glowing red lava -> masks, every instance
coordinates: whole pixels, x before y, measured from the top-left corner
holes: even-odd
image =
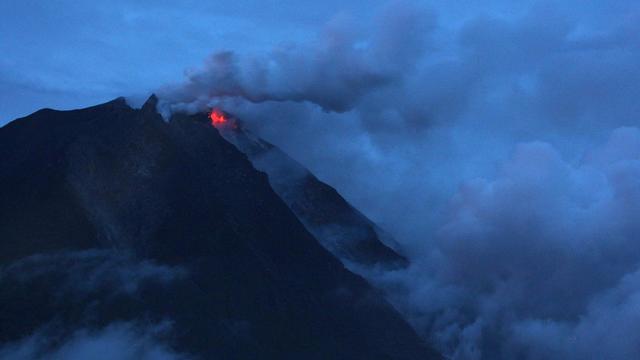
[[[224,124],[227,122],[227,118],[225,116],[223,112],[217,109],[213,109],[210,114],[211,124],[214,126],[219,126]]]

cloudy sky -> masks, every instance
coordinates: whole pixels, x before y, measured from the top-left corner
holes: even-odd
[[[308,41],[325,23],[338,14],[345,13],[359,19],[369,17],[385,0],[318,1],[266,0],[206,1],[202,0],[172,1],[118,0],[107,2],[80,2],[68,0],[26,0],[22,1],[3,1],[0,5],[0,50],[3,55],[0,61],[0,124],[43,107],[70,108],[91,104],[117,96],[149,91],[164,83],[180,79],[184,70],[197,65],[212,51],[223,49],[246,51],[267,49],[282,43]],[[520,1],[517,6],[506,0],[474,1],[456,4],[441,0],[423,3],[437,13],[440,27],[454,28],[473,16],[486,15],[508,18],[521,16],[534,1]],[[550,6],[570,17],[579,17],[590,23],[615,22],[632,16],[633,1],[620,0],[615,2],[592,2],[588,5],[573,6],[570,1]]]
[[[303,163],[394,236],[414,265],[407,271],[371,275],[422,335],[454,359],[639,359],[640,353],[640,226],[636,219],[640,209],[640,5],[637,1],[466,1],[343,1],[114,1],[108,2],[42,1],[0,2],[0,125],[43,107],[66,109],[92,105],[124,94],[134,101],[155,92],[161,95],[163,111],[194,111],[218,105],[240,116],[255,131]]]

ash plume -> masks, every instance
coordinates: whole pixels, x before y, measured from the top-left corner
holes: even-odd
[[[402,2],[397,2],[386,7],[366,26],[360,26],[358,20],[345,14],[335,16],[316,37],[305,44],[284,44],[263,55],[250,55],[237,53],[233,51],[219,51],[207,58],[202,68],[187,70],[185,83],[179,85],[167,86],[158,92],[161,100],[159,107],[165,114],[173,110],[199,111],[207,108],[213,103],[227,99],[245,100],[253,103],[274,102],[305,102],[317,105],[326,111],[345,112],[353,109],[364,95],[399,81],[409,71],[425,47],[424,35],[432,28],[434,19],[427,11]]]
[[[219,104],[246,121],[253,131],[283,149],[344,195],[354,205],[395,236],[413,265],[407,270],[370,273],[368,279],[382,287],[419,332],[452,359],[573,359],[596,358],[629,359],[640,357],[637,308],[640,289],[637,215],[640,211],[640,134],[638,119],[640,112],[640,46],[635,34],[639,29],[640,7],[634,3],[593,2],[591,7],[573,0],[512,6],[518,15],[499,16],[489,6],[448,24],[436,23],[433,12],[416,12],[409,3],[395,3],[400,15],[384,10],[367,32],[336,20],[325,29],[316,45],[282,47],[264,56],[247,56],[228,51],[211,56],[203,69],[188,73],[185,84],[161,91],[163,111],[200,110]]]

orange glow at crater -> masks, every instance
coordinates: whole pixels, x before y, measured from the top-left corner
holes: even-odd
[[[222,125],[223,125],[227,122],[227,118],[225,116],[223,112],[217,109],[213,109],[209,116],[211,120],[211,124],[216,127]]]

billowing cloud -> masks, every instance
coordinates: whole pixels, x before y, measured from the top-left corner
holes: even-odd
[[[345,15],[335,17],[325,27],[316,40],[304,45],[281,45],[265,55],[245,56],[229,51],[216,52],[206,60],[203,68],[187,71],[186,82],[181,85],[167,87],[159,92],[161,109],[169,111],[174,110],[196,111],[205,109],[212,104],[228,98],[243,100],[256,103],[271,101],[309,102],[329,111],[344,112],[353,108],[362,97],[378,88],[382,88],[400,80],[412,67],[424,49],[426,35],[432,28],[434,21],[431,15],[424,10],[403,2],[397,2],[383,9],[367,27],[358,26],[358,20]]]
[[[14,343],[5,344],[0,347],[0,359],[15,360],[82,360],[86,359],[105,360],[117,359],[128,360],[188,360],[188,356],[176,353],[169,347],[162,343],[162,337],[171,327],[169,323],[143,326],[133,323],[112,323],[101,329],[96,330],[80,329],[75,332],[63,342],[56,341],[56,332],[49,328],[41,329],[32,335]]]
[[[589,358],[595,352],[617,359],[634,358],[638,353],[635,319],[638,302],[638,276],[640,257],[637,241],[640,228],[636,218],[640,210],[640,128],[621,128],[614,131],[606,143],[589,151],[577,165],[567,162],[551,144],[540,142],[519,144],[494,179],[479,178],[465,181],[446,207],[444,218],[434,236],[434,243],[415,263],[410,271],[379,275],[386,285],[405,284],[405,291],[396,294],[396,300],[424,335],[439,344],[456,359],[509,359],[513,358],[578,359]]]
[[[394,80],[342,94],[332,81],[329,94],[304,90],[309,95],[240,100],[204,92],[200,106],[221,105],[245,120],[254,131],[279,146],[339,190],[360,209],[395,235],[413,264],[409,270],[372,274],[368,278],[386,289],[392,299],[422,335],[454,359],[583,358],[589,354],[609,354],[618,360],[638,356],[633,335],[635,329],[631,314],[637,303],[635,287],[640,254],[634,241],[639,229],[633,221],[640,205],[638,176],[639,142],[638,122],[640,86],[640,48],[634,36],[640,7],[628,5],[605,12],[601,6],[570,13],[565,6],[547,3],[528,6],[512,16],[500,16],[487,12],[423,31],[420,51],[410,53],[411,61],[384,73]],[[349,73],[360,74],[384,68],[384,57],[372,57],[370,52],[354,52],[363,56]],[[345,106],[330,106],[334,89]],[[619,321],[619,330],[606,332],[614,321]],[[290,83],[295,85],[298,73],[293,71]],[[400,42],[402,31],[395,35]]]

